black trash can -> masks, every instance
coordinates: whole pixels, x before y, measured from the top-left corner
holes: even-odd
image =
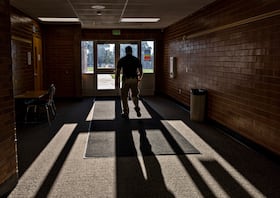
[[[206,105],[206,100],[207,90],[203,89],[191,89],[190,100],[190,120],[195,121],[201,122],[204,121],[205,117]]]

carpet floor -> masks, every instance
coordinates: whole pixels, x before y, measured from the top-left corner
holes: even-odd
[[[279,181],[280,167],[275,161],[226,135],[222,130],[208,123],[197,123],[190,121],[188,111],[166,98],[160,97],[144,97],[141,109],[144,115],[139,119],[131,110],[130,121],[132,126],[128,127],[128,134],[123,134],[116,138],[120,133],[115,132],[122,124],[129,126],[128,122],[119,120],[120,112],[117,106],[114,113],[105,111],[99,114],[94,113],[93,107],[95,102],[92,98],[86,98],[76,101],[57,101],[57,117],[53,120],[51,128],[47,124],[17,126],[19,173],[19,180],[17,185],[9,195],[10,198],[48,197],[52,198],[61,197],[69,198],[84,197],[112,197],[125,198],[174,197],[178,198],[195,197],[259,197],[280,198],[280,185]],[[90,131],[101,133],[113,133],[102,139],[115,144],[106,143],[102,146],[107,145],[117,148],[116,144],[124,144],[128,137],[134,154],[127,156],[119,156],[121,151],[106,154],[106,157],[85,157]],[[176,138],[177,146],[169,142],[173,137],[159,136],[150,134],[159,126],[162,132],[163,128],[168,133],[173,135],[174,131],[187,140],[200,154],[177,154],[176,147],[181,149],[181,143]],[[156,141],[163,142],[167,141],[176,154],[161,155],[149,154],[150,151],[156,152]],[[146,149],[147,154],[136,149],[141,147],[141,140],[146,148],[150,144],[152,149]],[[100,108],[111,103],[107,100],[99,100],[106,103],[96,108]],[[142,140],[138,129],[146,131]],[[156,123],[150,123],[148,119],[155,119]],[[156,115],[149,109],[155,110]]]
[[[113,100],[95,100],[93,107],[93,118],[86,148],[85,157],[103,157],[124,156],[147,155],[160,155],[199,154],[199,151],[182,136],[175,128],[168,124],[163,125],[159,116],[152,109],[140,102],[140,106],[142,110],[140,118],[135,117],[135,112],[130,112],[130,119],[125,119],[118,116],[121,111],[121,104],[119,99]],[[129,108],[133,110],[134,106],[132,101],[129,101]]]

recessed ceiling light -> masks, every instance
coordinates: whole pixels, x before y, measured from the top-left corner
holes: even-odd
[[[105,6],[99,5],[95,5],[90,7],[93,9],[100,10],[102,9],[105,9]]]
[[[144,22],[142,23],[147,22],[156,22],[160,21],[160,18],[121,18],[120,22]]]
[[[79,19],[77,18],[64,18],[48,17],[38,17],[39,20],[46,22],[79,22]]]

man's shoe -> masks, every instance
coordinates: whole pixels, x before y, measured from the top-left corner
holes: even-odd
[[[122,112],[121,117],[125,119],[129,119],[129,118],[128,114],[123,113]]]
[[[137,114],[137,117],[141,117],[141,115],[140,108],[138,107],[136,107],[134,108]]]

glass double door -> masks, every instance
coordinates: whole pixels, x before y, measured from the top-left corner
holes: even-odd
[[[131,41],[123,42],[115,42],[109,42],[96,42],[95,48],[96,56],[95,62],[96,61],[94,70],[96,82],[96,94],[99,96],[114,96],[119,95],[119,89],[121,86],[121,84],[117,84],[116,79],[116,75],[117,63],[119,59],[125,56],[125,49],[128,45],[132,47],[134,56],[139,57],[140,46],[138,42],[129,42]]]

